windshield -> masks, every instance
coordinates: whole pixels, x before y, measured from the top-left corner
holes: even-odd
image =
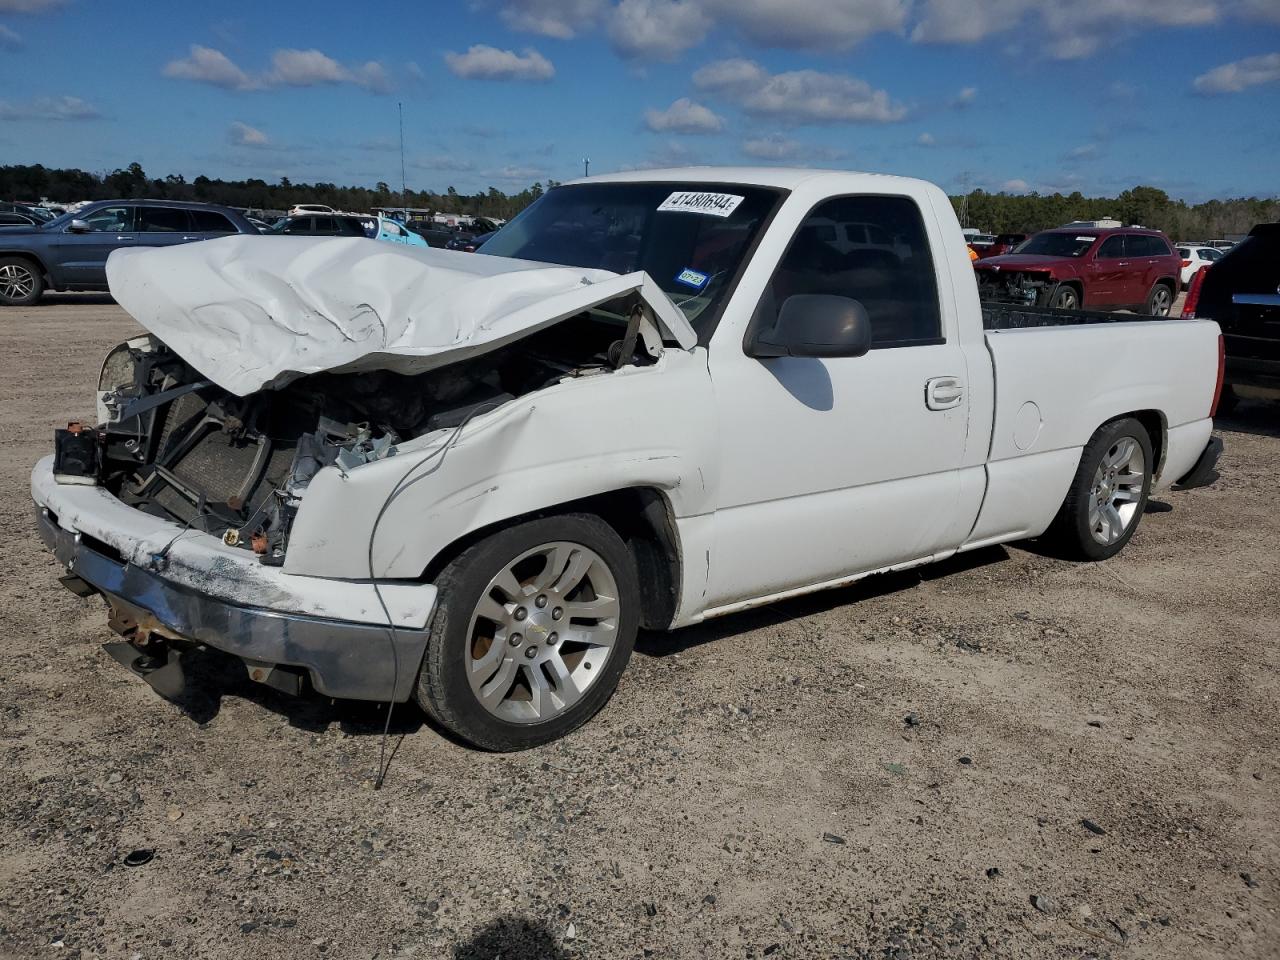
[[[693,323],[710,317],[725,295],[759,229],[781,198],[780,191],[737,185],[668,182],[579,184],[554,188],[491,237],[484,245],[483,254],[604,270],[625,274],[644,269]]]
[[[1018,254],[1040,255],[1060,257],[1079,257],[1084,255],[1092,246],[1097,239],[1096,235],[1054,232],[1046,232],[1034,236],[1020,245],[1014,252]]]

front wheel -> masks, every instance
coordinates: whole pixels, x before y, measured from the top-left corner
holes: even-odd
[[[1068,558],[1084,560],[1105,560],[1119,553],[1132,537],[1144,512],[1152,483],[1154,463],[1151,441],[1145,427],[1134,418],[1122,418],[1101,426],[1083,450],[1080,462],[1064,503],[1046,535],[1046,540]]]
[[[44,279],[38,267],[29,260],[21,257],[7,257],[0,260],[0,305],[23,306],[34,304],[40,299],[44,288]]]
[[[589,720],[610,698],[629,659],[640,621],[639,588],[633,558],[616,532],[599,518],[585,514],[569,514],[527,521],[495,533],[464,550],[437,578],[438,599],[416,695],[419,704],[440,724],[472,745],[495,751],[523,750],[560,738]]]

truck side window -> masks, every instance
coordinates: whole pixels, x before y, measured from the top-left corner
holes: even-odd
[[[903,196],[847,196],[826,201],[813,210],[802,223],[766,289],[757,314],[757,322],[772,326],[785,299],[796,294],[830,294],[856,299],[865,306],[872,325],[872,348],[933,344],[943,342],[937,283],[923,219],[915,202]],[[831,224],[840,224],[840,230],[832,231]]]
[[[1122,235],[1113,235],[1103,242],[1096,255],[1096,259],[1121,259],[1126,255],[1125,250],[1125,237]]]

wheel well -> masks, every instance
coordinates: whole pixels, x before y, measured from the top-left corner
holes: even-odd
[[[433,582],[446,565],[468,547],[501,529],[529,520],[569,513],[588,513],[599,517],[611,526],[623,541],[635,561],[642,602],[642,626],[648,629],[667,629],[674,618],[678,602],[681,579],[678,539],[667,500],[658,490],[644,487],[630,487],[568,502],[502,520],[470,532],[446,546],[431,560],[423,574],[424,581]]]
[[[49,272],[38,256],[27,251],[0,251],[0,259],[22,259],[34,265],[40,272],[43,279],[47,281],[49,278]]]
[[[1082,308],[1084,305],[1084,295],[1083,284],[1077,279],[1059,280],[1058,287],[1070,287],[1076,292],[1078,303]]]
[[[1154,410],[1133,411],[1122,416],[1137,419],[1146,430],[1152,445],[1154,463],[1152,472],[1154,478],[1158,478],[1162,472],[1164,463],[1166,427],[1166,421],[1164,416],[1161,412]]]

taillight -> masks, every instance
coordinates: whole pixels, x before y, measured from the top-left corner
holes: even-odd
[[[1200,269],[1194,274],[1187,292],[1181,315],[1183,319],[1196,319],[1196,308],[1204,280],[1210,268],[1206,266]]]
[[[1215,418],[1221,396],[1225,377],[1225,347],[1224,338],[1221,333],[1218,338],[1218,361],[1217,376],[1213,400],[1209,414],[1210,419]]]
[[[1190,266],[1192,261],[1188,259],[1184,259],[1180,262],[1183,268]]]

